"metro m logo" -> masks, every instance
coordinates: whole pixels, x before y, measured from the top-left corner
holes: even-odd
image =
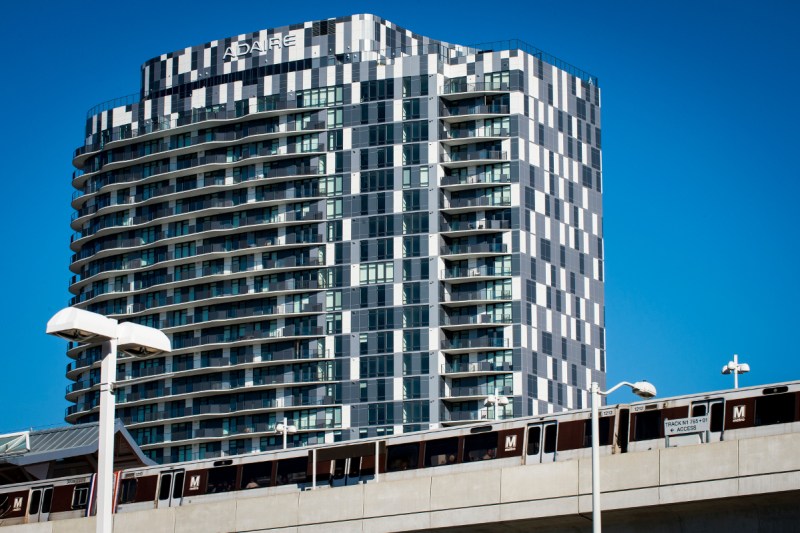
[[[737,405],[733,407],[732,422],[744,422],[745,419],[746,407],[745,405]]]
[[[508,435],[505,439],[505,446],[504,450],[507,452],[511,451],[515,451],[517,447],[517,435]]]
[[[15,497],[13,501],[13,505],[12,510],[13,512],[22,510],[23,502],[23,497]]]
[[[199,490],[200,486],[200,475],[193,475],[190,479],[190,485],[188,490],[190,491],[194,491]]]

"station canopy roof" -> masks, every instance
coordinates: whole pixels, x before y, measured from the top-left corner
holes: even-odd
[[[97,469],[97,456],[99,427],[97,422],[42,430],[36,430],[0,435],[0,485],[77,475],[95,473]],[[115,424],[114,455],[114,470],[155,464],[144,455],[121,421],[117,420]]]

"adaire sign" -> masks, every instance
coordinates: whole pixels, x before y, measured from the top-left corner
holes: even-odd
[[[227,47],[223,57],[223,61],[229,58],[235,60],[250,54],[263,53],[275,49],[279,49],[297,45],[296,35],[287,34],[285,35],[278,35],[259,41],[248,41],[240,42],[232,46]]]

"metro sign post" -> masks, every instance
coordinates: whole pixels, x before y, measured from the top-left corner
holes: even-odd
[[[674,437],[697,434],[704,435],[704,442],[709,442],[710,420],[710,415],[694,417],[670,420],[666,419],[664,422],[664,431],[666,442],[666,446],[669,447],[669,443],[670,437]]]

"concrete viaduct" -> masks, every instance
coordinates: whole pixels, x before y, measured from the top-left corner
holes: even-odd
[[[172,533],[241,532],[299,533],[424,531],[508,533],[525,531],[572,532],[591,532],[591,462],[588,458],[543,464],[450,473],[422,470],[413,472],[413,477],[380,481],[354,486],[257,496],[245,492],[231,493],[227,500],[114,515],[114,533]],[[800,532],[800,434],[782,434],[770,436],[601,457],[604,525],[605,532]],[[82,518],[0,528],[3,533],[93,533],[95,518]]]

